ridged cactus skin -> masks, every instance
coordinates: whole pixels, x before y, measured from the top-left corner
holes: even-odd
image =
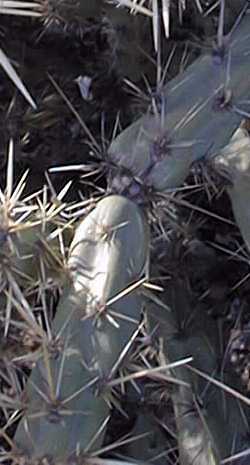
[[[110,160],[119,167],[120,172],[124,168],[130,172],[132,176],[144,185],[160,191],[178,187],[183,183],[189,172],[192,163],[217,152],[226,145],[242,119],[242,112],[249,110],[248,100],[250,92],[250,80],[241,78],[248,74],[250,69],[249,48],[250,15],[246,13],[239,23],[224,40],[223,47],[217,47],[209,54],[201,56],[182,73],[168,83],[159,96],[159,102],[160,108],[156,114],[149,112],[127,128],[112,142],[109,151]],[[117,186],[114,169],[114,179],[111,185]]]
[[[148,231],[144,216],[135,204],[125,198],[117,196],[110,196],[99,202],[94,210],[80,223],[70,247],[68,263],[68,281],[58,304],[56,315],[51,331],[52,339],[44,338],[39,361],[33,370],[26,389],[27,407],[24,412],[24,416],[18,427],[15,437],[15,443],[18,449],[32,460],[49,455],[54,460],[64,460],[78,450],[87,452],[100,446],[103,438],[103,426],[109,415],[109,394],[107,384],[123,361],[126,349],[139,324],[142,310],[142,299],[139,287],[119,298],[119,293],[142,278],[145,274],[148,262]]]

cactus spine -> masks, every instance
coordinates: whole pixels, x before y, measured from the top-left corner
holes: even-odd
[[[109,151],[110,160],[122,170],[124,168],[130,172],[132,177],[140,180],[142,184],[159,191],[176,188],[181,185],[189,173],[190,168],[193,162],[216,153],[227,144],[233,133],[239,125],[244,114],[249,108],[248,102],[244,103],[250,91],[249,80],[241,80],[249,65],[248,53],[249,45],[250,16],[246,14],[239,23],[224,40],[222,49],[218,47],[209,55],[204,55],[187,68],[185,72],[177,76],[162,90],[161,101],[161,109],[157,114],[148,113],[126,129],[112,142]]]
[[[159,335],[163,341],[163,355],[168,362],[179,360],[191,355],[193,356],[192,367],[198,371],[190,371],[185,365],[175,368],[172,372],[181,385],[173,389],[172,398],[175,412],[178,434],[178,439],[181,465],[219,465],[222,459],[230,456],[233,448],[237,452],[241,452],[240,438],[244,436],[246,426],[243,411],[248,415],[248,410],[245,404],[240,405],[236,398],[225,393],[222,388],[214,385],[212,381],[205,380],[197,373],[202,372],[212,379],[217,379],[232,386],[235,381],[233,377],[222,372],[219,362],[220,346],[220,335],[219,326],[205,314],[204,310],[197,302],[195,307],[191,301],[188,289],[188,284],[182,277],[173,277],[168,287],[166,296],[164,300],[171,308],[171,313],[152,303],[148,304],[149,321],[153,328],[160,322],[159,329]]]
[[[49,341],[45,338],[41,350],[40,358],[29,379],[26,392],[28,403],[15,437],[16,447],[33,460],[49,455],[55,460],[65,459],[80,450],[86,453],[99,446],[102,441],[105,423],[108,417],[109,407],[108,383],[122,363],[128,345],[139,324],[142,308],[142,299],[137,285],[131,292],[125,290],[145,275],[148,259],[148,233],[144,218],[137,206],[123,197],[112,196],[102,200],[78,227],[70,248],[68,263],[69,271],[69,278],[59,302],[56,316],[52,328],[53,340]]]
[[[25,401],[23,405],[24,415],[15,435],[15,446],[9,457],[17,461],[19,456],[32,463],[40,460],[65,461],[80,453],[89,454],[101,444],[112,398],[108,385],[123,361],[139,323],[144,302],[139,286],[147,271],[149,242],[148,225],[137,204],[125,198],[126,188],[120,180],[128,172],[140,189],[146,188],[160,191],[175,188],[184,182],[193,162],[216,152],[225,146],[246,111],[246,97],[250,91],[249,81],[241,78],[249,67],[249,38],[250,20],[247,14],[222,44],[218,44],[211,56],[203,56],[187,69],[184,74],[174,79],[162,92],[161,109],[153,115],[149,113],[121,133],[112,143],[108,153],[111,170],[110,190],[124,195],[107,197],[84,219],[77,230],[69,251],[68,274],[49,336],[40,332],[42,344],[38,354],[38,361],[28,382]],[[214,403],[206,408],[206,419],[194,408],[194,398],[199,397],[207,386],[196,373],[189,372],[187,368],[178,368],[175,372],[176,377],[186,384],[178,387],[172,396],[177,420],[181,464],[216,465],[227,455],[236,435],[244,434],[245,428],[236,402],[227,402],[224,414],[221,389],[208,387]],[[200,370],[206,365],[208,376],[218,375],[217,358],[219,351],[218,328],[202,317],[186,331],[179,331],[178,324],[190,318],[190,310],[182,283],[176,283],[177,292],[182,299],[181,305],[176,297],[172,303],[171,316],[150,310],[151,316],[161,323],[166,358],[171,361],[190,355],[194,355],[194,366]],[[237,212],[238,192],[235,187],[229,192]],[[218,410],[218,418],[214,419],[214,404]],[[136,188],[131,187],[131,196],[135,198]]]

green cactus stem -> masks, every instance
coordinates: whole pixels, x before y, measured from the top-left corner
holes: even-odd
[[[230,181],[227,187],[227,191],[230,197],[235,218],[236,221],[246,245],[250,251],[250,213],[249,209],[250,189],[250,139],[248,131],[243,127],[238,128],[235,132],[229,144],[214,158],[213,163],[214,169],[225,175]]]
[[[182,184],[189,173],[190,168],[193,162],[216,153],[227,144],[234,131],[239,125],[243,116],[250,108],[247,100],[250,92],[250,79],[243,79],[250,68],[249,47],[250,15],[246,13],[228,35],[223,38],[222,44],[213,49],[212,53],[200,57],[184,71],[166,85],[159,96],[160,100],[160,110],[150,111],[124,130],[111,144],[109,151],[109,156],[112,163],[116,165],[119,173],[124,169],[142,185],[160,191],[175,188]],[[117,187],[116,176],[116,170],[114,170],[111,190],[114,185],[114,192],[121,193],[124,186]]]
[[[51,329],[51,337],[45,336],[40,352],[40,358],[27,383],[26,394],[27,401],[25,405],[23,418],[18,426],[14,442],[20,452],[33,459],[49,456],[55,460],[64,460],[72,454],[81,451],[87,454],[101,445],[109,412],[109,408],[112,397],[107,387],[108,383],[122,363],[129,347],[130,341],[139,325],[142,309],[142,298],[139,286],[146,272],[148,261],[148,231],[143,215],[136,205],[122,197],[112,196],[102,199],[86,218],[82,221],[77,229],[70,247],[68,261],[69,277],[57,307],[56,316]]]
[[[221,350],[220,345],[220,330],[216,320],[211,319],[198,301],[195,305],[190,297],[188,287],[188,283],[184,278],[174,277],[168,284],[168,288],[164,300],[170,307],[172,312],[165,311],[156,305],[149,302],[148,309],[150,324],[159,327],[159,335],[163,342],[163,355],[166,361],[170,362],[183,359],[188,356],[193,356],[192,366],[201,372],[205,373],[211,381],[201,377],[184,365],[176,368],[171,372],[179,381],[184,381],[187,385],[180,385],[173,389],[172,396],[176,420],[181,465],[219,465],[222,459],[229,457],[233,451],[241,452],[241,442],[247,430],[245,421],[249,413],[249,406],[243,403],[239,404],[237,398],[228,394],[220,387],[211,382],[215,379],[238,390],[237,382],[233,374],[224,372],[219,362]]]

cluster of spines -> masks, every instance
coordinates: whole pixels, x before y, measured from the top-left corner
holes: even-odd
[[[245,98],[249,91],[249,82],[242,85],[241,81],[247,65],[249,18],[246,5],[241,14],[241,18],[226,38],[218,31],[217,45],[213,50],[211,56],[207,55],[202,56],[163,88],[161,111],[157,114],[146,114],[133,124],[124,130],[112,143],[109,149],[109,157],[119,168],[127,169],[133,173],[133,177],[139,179],[142,186],[147,186],[157,191],[163,191],[179,187],[188,175],[193,162],[212,155],[216,153],[227,144],[234,130],[240,125],[242,118],[248,114],[248,102]],[[192,86],[192,94],[189,93]]]
[[[16,448],[36,460],[44,456],[51,456],[53,460],[63,459],[79,448],[87,454],[94,448],[100,447],[109,413],[109,404],[112,399],[108,385],[122,365],[130,346],[130,342],[137,331],[143,309],[142,299],[139,289],[145,278],[148,260],[148,237],[147,226],[141,212],[136,205],[123,197],[111,196],[99,202],[96,207],[83,221],[79,226],[69,249],[68,272],[57,308],[57,313],[52,325],[43,330],[38,323],[34,323],[34,332],[39,329],[40,345],[36,352],[36,364],[27,383],[25,390],[26,400],[22,406],[23,418],[18,426],[13,443]]]

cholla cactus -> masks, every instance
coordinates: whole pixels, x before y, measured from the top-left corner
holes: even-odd
[[[110,397],[108,383],[120,367],[129,348],[130,340],[137,331],[143,306],[139,288],[147,271],[148,259],[148,233],[144,218],[136,205],[122,197],[112,196],[99,202],[96,207],[83,221],[79,226],[70,247],[68,263],[69,277],[57,307],[57,313],[51,329],[51,339],[43,337],[39,360],[29,380],[26,393],[27,397],[23,420],[19,425],[15,438],[15,443],[18,451],[33,460],[49,455],[55,460],[63,460],[80,450],[87,453],[101,445],[105,424],[108,418]],[[10,453],[15,457],[15,450]]]
[[[239,23],[226,37],[218,34],[217,44],[211,54],[202,56],[186,69],[184,73],[179,75],[164,88],[160,96],[160,110],[156,107],[143,117],[123,131],[112,143],[109,150],[110,158],[120,171],[129,172],[131,179],[145,187],[157,191],[162,191],[175,188],[181,185],[189,173],[192,163],[217,152],[226,145],[235,130],[249,109],[247,97],[250,91],[248,79],[242,82],[242,76],[246,68],[247,58],[249,50],[249,16],[246,14]],[[114,190],[119,183],[121,190],[123,186],[113,177]]]
[[[163,311],[160,307],[152,303],[148,303],[149,320],[152,327],[159,325],[159,333],[162,338],[162,357],[168,362],[184,359],[189,356],[193,355],[193,361],[189,367],[183,365],[170,371],[176,377],[177,383],[173,389],[172,396],[176,418],[181,465],[216,465],[221,463],[221,459],[229,457],[233,450],[238,453],[243,451],[241,442],[246,433],[243,410],[249,415],[247,398],[240,406],[236,396],[239,385],[235,384],[234,376],[223,372],[220,362],[220,329],[218,323],[206,314],[200,302],[193,303],[189,288],[188,280],[177,276],[172,278],[167,289],[165,301],[173,312]],[[227,391],[228,384],[235,386],[235,390]]]
[[[10,446],[4,458],[19,464],[62,463],[91,463],[90,455],[101,447],[114,396],[111,387],[117,371],[121,368],[140,327],[141,314],[146,310],[159,329],[159,334],[163,341],[162,352],[167,363],[181,360],[191,355],[193,359],[192,367],[179,367],[171,371],[177,386],[172,393],[176,421],[181,465],[216,465],[229,456],[233,442],[237,452],[242,452],[239,445],[247,430],[245,419],[249,417],[248,402],[240,395],[243,406],[231,398],[238,388],[231,374],[221,378],[219,325],[200,312],[198,305],[194,308],[197,318],[193,319],[193,310],[186,282],[174,276],[167,289],[175,294],[172,299],[164,295],[161,308],[149,302],[142,287],[149,274],[149,250],[155,243],[150,242],[148,205],[146,201],[181,185],[188,175],[193,162],[211,156],[225,146],[247,112],[250,87],[248,79],[242,81],[242,76],[249,68],[249,34],[250,22],[246,4],[236,25],[227,36],[223,36],[223,18],[221,13],[216,46],[210,55],[202,56],[162,90],[159,109],[154,101],[153,109],[121,133],[112,143],[108,151],[105,166],[109,169],[108,189],[111,194],[101,199],[79,224],[59,273],[52,239],[59,238],[62,245],[62,231],[66,226],[61,217],[63,192],[60,196],[58,204],[43,209],[38,196],[37,207],[25,213],[32,218],[29,230],[16,231],[10,214],[3,218],[3,250],[7,236],[11,236],[12,252],[20,247],[25,254],[26,260],[22,261],[13,252],[9,261],[2,260],[2,274],[7,276],[1,302],[4,309],[5,337],[11,324],[10,311],[17,311],[39,343],[31,360],[34,366],[23,395],[18,391],[11,407],[24,411],[13,441],[3,429],[2,434]],[[53,324],[45,311],[37,322],[29,302],[29,290],[36,284],[38,289],[41,276],[47,278],[58,274],[60,296]],[[232,199],[234,211],[246,237],[249,219],[238,215],[242,202],[236,183],[229,192]],[[198,402],[204,391],[210,394],[211,403],[201,409]],[[18,198],[22,188],[10,196],[10,183],[7,187],[7,205]],[[11,281],[10,268],[15,270],[17,278]],[[38,247],[38,243],[45,245],[45,250]],[[223,161],[230,162],[222,152]],[[231,166],[238,168],[238,161]]]

